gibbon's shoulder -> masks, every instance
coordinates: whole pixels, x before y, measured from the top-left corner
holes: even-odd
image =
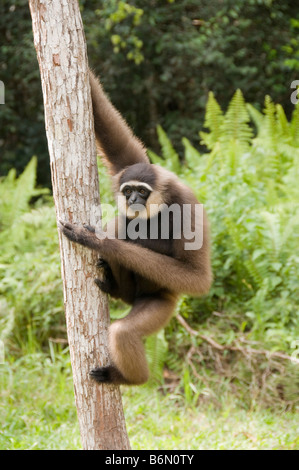
[[[196,197],[193,191],[186,185],[181,181],[177,175],[170,171],[158,165],[154,164],[153,165],[157,174],[157,190],[159,190],[165,194],[165,199],[169,201],[168,203],[189,204],[198,204],[199,202]]]

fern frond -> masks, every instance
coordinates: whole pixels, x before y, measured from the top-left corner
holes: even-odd
[[[256,127],[258,135],[262,132],[264,125],[264,115],[259,111],[252,105],[250,104],[246,104],[246,107],[252,120]]]
[[[291,137],[290,130],[290,125],[285,114],[284,110],[280,104],[276,104],[276,109],[277,129],[277,130],[281,138],[286,140],[289,141]]]
[[[200,132],[201,143],[207,146],[207,148],[212,150],[216,143],[219,141],[222,134],[222,126],[224,118],[222,110],[220,106],[215,98],[213,93],[209,92],[208,100],[206,108],[206,111],[204,125],[205,128],[209,129],[209,133],[204,132]]]
[[[6,178],[1,181],[0,188],[0,216],[3,227],[4,226],[12,225],[14,220],[15,220],[22,214],[28,211],[30,201],[32,197],[41,194],[49,193],[49,190],[45,189],[35,189],[37,161],[37,157],[33,157],[30,161],[21,175],[17,178],[14,170],[10,171]]]
[[[266,134],[267,134],[267,139],[270,146],[274,149],[276,149],[277,141],[277,135],[276,114],[276,110],[275,105],[272,101],[269,95],[268,94],[265,98],[265,109],[264,107],[265,122],[264,122]]]
[[[266,278],[267,274],[267,269],[266,265],[260,266],[250,258],[244,260],[244,264],[249,274],[256,284],[260,287],[262,287],[264,283],[264,279]]]
[[[199,163],[199,160],[201,156],[198,150],[196,150],[187,138],[183,138],[182,141],[183,144],[185,149],[185,155],[184,153],[185,160],[187,163],[189,167],[193,169],[197,167]]]
[[[263,218],[266,224],[265,226],[266,232],[271,242],[272,246],[273,260],[276,259],[281,249],[282,243],[282,239],[280,231],[280,227],[279,218],[278,214],[274,214],[268,211],[263,211],[261,215]]]
[[[292,138],[292,140],[295,146],[299,146],[299,104],[297,104],[294,109],[291,120],[290,127],[290,131]]]
[[[161,380],[162,376],[162,372],[166,357],[168,346],[167,342],[164,335],[164,330],[161,330],[160,332],[147,338],[146,341],[146,353],[149,365],[152,380]]]
[[[162,155],[165,161],[165,162],[164,166],[170,170],[177,173],[180,173],[181,169],[181,167],[179,157],[166,133],[160,125],[158,125],[157,128],[158,137],[160,145],[161,145]]]
[[[149,155],[150,160],[152,163],[160,165],[165,167],[166,165],[165,160],[159,156],[153,151],[148,149],[147,151],[148,157]]]
[[[234,95],[230,103],[227,111],[225,115],[222,127],[222,134],[220,140],[225,144],[229,146],[233,142],[240,151],[247,151],[249,147],[253,135],[253,131],[249,125],[250,118],[247,110],[245,101],[242,93],[239,88]]]

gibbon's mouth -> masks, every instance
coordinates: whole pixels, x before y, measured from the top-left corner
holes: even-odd
[[[147,217],[147,213],[146,206],[142,204],[136,204],[132,203],[134,204],[128,205],[127,210],[127,216],[130,218],[135,218],[140,217],[142,218]]]

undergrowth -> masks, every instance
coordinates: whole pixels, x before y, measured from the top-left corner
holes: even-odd
[[[282,108],[266,97],[263,114],[245,103],[241,92],[237,91],[225,114],[211,93],[208,100],[205,124],[206,131],[200,133],[201,143],[206,146],[206,152],[201,154],[184,138],[185,158],[183,163],[162,128],[158,128],[162,156],[149,152],[152,161],[176,172],[183,181],[192,188],[205,207],[209,217],[211,228],[214,281],[210,294],[200,299],[183,296],[178,306],[177,314],[165,331],[147,341],[147,348],[153,379],[163,394],[183,394],[187,403],[193,406],[207,402],[220,407],[224,397],[234,396],[239,405],[249,410],[259,406],[288,409],[294,409],[298,400],[299,378],[298,370],[299,342],[298,308],[299,302],[298,280],[299,186],[299,106],[295,108],[292,119],[288,122]],[[57,231],[54,208],[46,191],[35,187],[36,159],[32,160],[19,178],[14,171],[0,181],[0,340],[4,342],[6,354],[18,360],[38,347],[50,357],[51,351],[49,344],[66,342]],[[106,173],[101,170],[101,197],[104,202],[110,201],[109,185]],[[125,307],[118,302],[111,302],[112,318],[122,315]]]

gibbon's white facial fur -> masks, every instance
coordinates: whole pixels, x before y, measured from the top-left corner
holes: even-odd
[[[144,219],[152,217],[156,215],[159,211],[159,206],[163,204],[163,200],[162,196],[159,192],[155,190],[147,183],[136,180],[131,180],[122,184],[119,189],[117,196],[118,207],[121,213],[126,215],[130,219],[138,217]],[[127,200],[125,196],[122,192],[126,186],[134,186],[140,188],[144,188],[151,192],[150,193],[146,201],[144,207],[140,204],[128,206]]]
[[[134,186],[142,188],[143,187],[147,189],[151,192],[153,191],[153,188],[148,184],[144,182],[142,182],[135,180],[130,180],[132,181],[128,181],[122,184],[119,189],[120,191],[121,192],[122,192],[125,186]]]

